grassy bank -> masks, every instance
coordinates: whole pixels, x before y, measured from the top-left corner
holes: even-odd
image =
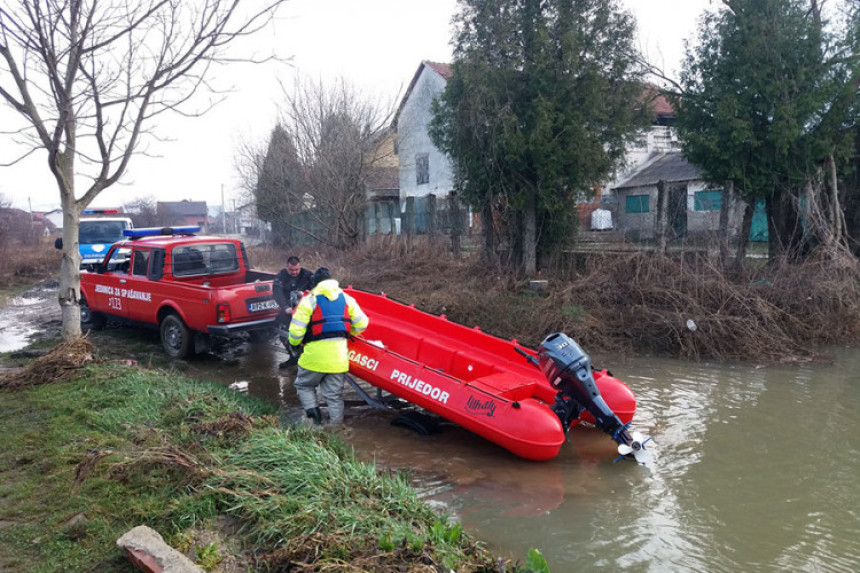
[[[333,434],[300,427],[279,428],[277,411],[263,403],[235,393],[220,385],[191,380],[170,372],[89,360],[93,348],[84,340],[38,360],[26,371],[0,374],[0,437],[0,571],[131,571],[114,544],[116,539],[135,525],[146,524],[158,530],[168,542],[211,570],[430,571],[498,571],[498,564],[454,523],[419,501],[403,475],[380,472],[375,466],[356,462],[351,450]],[[85,367],[75,368],[62,361],[76,358]]]

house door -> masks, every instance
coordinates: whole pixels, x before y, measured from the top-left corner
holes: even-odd
[[[669,237],[673,239],[685,238],[687,231],[687,192],[686,185],[670,186],[669,193],[667,214],[669,234]]]
[[[755,205],[750,232],[749,240],[753,242],[768,242],[768,229],[767,218],[765,210],[765,204],[763,200],[759,200]]]

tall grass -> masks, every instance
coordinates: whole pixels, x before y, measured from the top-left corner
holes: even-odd
[[[40,239],[30,244],[7,242],[0,244],[0,291],[24,286],[31,286],[34,282],[46,279],[59,274],[61,254],[48,239]]]

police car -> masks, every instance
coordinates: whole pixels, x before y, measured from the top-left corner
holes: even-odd
[[[82,259],[80,268],[84,270],[93,270],[94,266],[103,260],[110,246],[114,243],[124,238],[123,232],[134,228],[131,218],[120,216],[118,209],[89,209],[83,211],[79,224],[79,249]]]

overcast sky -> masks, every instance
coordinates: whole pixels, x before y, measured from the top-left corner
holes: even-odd
[[[201,118],[162,118],[156,128],[159,135],[171,140],[150,145],[150,151],[160,157],[136,156],[120,184],[103,191],[91,206],[118,206],[137,198],[152,196],[159,200],[197,200],[216,206],[221,205],[222,191],[229,210],[239,197],[239,183],[234,166],[237,149],[244,142],[262,142],[275,124],[280,91],[279,80],[290,86],[296,73],[325,80],[343,76],[365,95],[396,104],[422,60],[450,62],[451,17],[456,13],[456,0],[289,0],[273,29],[261,33],[256,39],[262,52],[275,50],[279,55],[293,58],[293,66],[270,64],[263,66],[235,65],[217,70],[216,82],[223,87],[234,87],[225,101]],[[684,39],[693,39],[697,17],[714,0],[621,0],[638,20],[640,46],[652,61],[671,71],[679,69]],[[0,167],[0,192],[18,208],[42,211],[60,206],[57,188],[47,169],[45,152],[41,151],[14,167]],[[11,160],[8,137],[0,134],[0,163]],[[6,110],[0,112],[0,122],[9,117]]]

